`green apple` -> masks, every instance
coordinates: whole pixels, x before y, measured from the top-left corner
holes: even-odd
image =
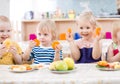
[[[68,70],[68,68],[67,64],[63,61],[57,61],[57,63],[55,65],[56,70],[59,71],[64,71]]]
[[[50,63],[49,69],[52,70],[56,70],[55,66],[56,66],[57,61],[53,61],[55,62]]]
[[[69,57],[67,57],[63,59],[64,63],[65,61],[68,67],[68,70],[70,70],[74,69],[75,65],[75,64],[73,59]]]

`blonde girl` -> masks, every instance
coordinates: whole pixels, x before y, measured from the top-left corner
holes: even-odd
[[[95,18],[92,13],[93,12],[87,11],[89,12],[84,12],[80,14],[81,15],[77,18],[76,23],[77,21],[77,27],[78,25],[80,35],[82,38],[75,41],[73,40],[72,35],[73,34],[69,33],[67,34],[67,38],[70,44],[70,46],[72,57],[76,62],[77,63],[89,63],[96,62],[100,60],[101,60],[101,52],[102,52],[101,50],[100,39],[103,37],[100,35],[95,38],[92,36],[94,36],[94,32],[96,27],[96,22]]]

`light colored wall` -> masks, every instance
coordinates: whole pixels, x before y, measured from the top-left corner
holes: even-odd
[[[0,15],[4,15],[8,17],[9,17],[9,10],[10,12],[9,8],[10,10],[10,5],[9,4],[10,0],[0,0]]]

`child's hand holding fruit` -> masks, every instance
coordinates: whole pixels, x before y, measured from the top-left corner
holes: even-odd
[[[28,46],[30,49],[34,47],[36,44],[33,40],[30,40],[28,44]]]
[[[52,47],[55,51],[55,55],[54,60],[59,60],[60,58],[60,51],[62,48],[62,47],[58,41],[54,41],[52,44]]]
[[[105,34],[104,33],[100,27],[99,27],[95,29],[95,36],[96,40],[102,40],[100,39],[104,38]]]
[[[72,32],[71,28],[68,28],[66,35],[66,39],[69,41],[72,41],[73,39]]]

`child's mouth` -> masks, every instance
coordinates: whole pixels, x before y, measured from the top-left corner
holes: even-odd
[[[1,37],[1,39],[5,40],[6,39],[9,37]]]
[[[82,36],[86,36],[85,37],[89,35],[90,34],[82,34]]]

